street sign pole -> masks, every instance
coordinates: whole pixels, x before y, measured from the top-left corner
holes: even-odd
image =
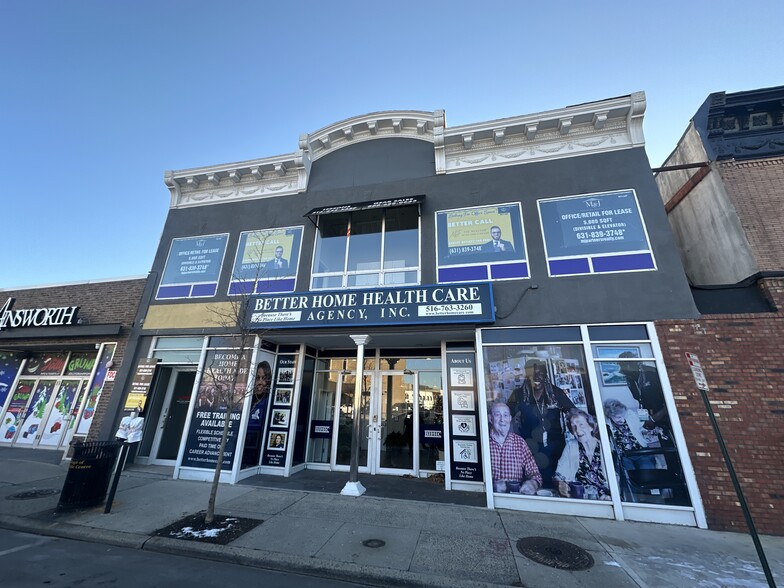
[[[775,581],[768,563],[741,486],[737,476],[713,410],[707,395],[709,388],[698,357],[694,354],[686,353],[687,358],[700,394],[705,406],[732,482],[746,521],[753,542],[767,581],[770,588],[776,588]]]

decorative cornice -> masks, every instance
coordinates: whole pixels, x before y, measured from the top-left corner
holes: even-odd
[[[432,143],[437,112],[411,111],[388,111],[363,115],[341,121],[306,135],[301,136],[300,141],[301,148],[308,149],[312,162],[328,154],[348,145],[375,139],[395,137],[417,139]]]
[[[617,150],[644,145],[642,126],[645,103],[644,93],[640,92],[627,96],[540,113],[444,129],[445,168],[442,173],[462,172]]]
[[[444,111],[395,111],[372,113],[344,120],[299,138],[298,151],[285,155],[230,164],[166,172],[164,180],[171,193],[171,207],[175,208],[302,193],[307,190],[311,163],[346,146],[376,139],[405,138],[433,143],[436,174],[463,172],[644,146],[642,123],[646,104],[644,93],[638,92],[626,96],[534,114],[447,128]]]
[[[784,153],[784,85],[772,88],[732,93],[719,92],[710,95],[693,120],[711,160],[740,159],[776,156]]]
[[[170,208],[177,208],[275,196],[306,192],[311,163],[307,151],[300,150],[295,153],[274,157],[241,162],[220,166],[213,166],[177,171],[167,171],[164,176],[164,181],[171,193]]]

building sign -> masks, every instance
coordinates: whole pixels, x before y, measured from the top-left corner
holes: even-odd
[[[310,438],[323,439],[331,439],[332,435],[332,428],[333,422],[330,420],[311,420],[310,433]]]
[[[495,319],[491,286],[486,283],[460,285],[420,286],[405,288],[387,288],[364,290],[352,290],[301,292],[283,295],[265,295],[252,298],[245,326],[249,328],[293,328],[312,327],[420,325],[448,323],[492,323]]]
[[[489,280],[529,278],[529,271],[520,203],[511,203],[489,206],[468,208],[437,212],[436,218],[438,282],[467,282]]]
[[[294,292],[303,230],[303,226],[250,231],[241,233],[229,288],[229,295],[274,292]]]
[[[648,237],[633,189],[616,192],[539,200],[538,204],[550,276],[556,276],[629,271],[655,270],[656,267]]]
[[[73,325],[77,324],[79,307],[75,306],[38,308],[13,310],[12,308],[15,302],[15,298],[9,297],[0,309],[0,329],[24,327],[43,327]]]
[[[220,234],[173,239],[165,267],[155,299],[201,298],[213,297],[216,293],[229,234]]]

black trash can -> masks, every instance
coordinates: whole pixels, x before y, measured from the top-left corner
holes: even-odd
[[[96,506],[102,503],[106,496],[111,478],[122,444],[117,441],[98,441],[94,442],[80,442],[73,445],[73,454],[57,508],[59,510],[71,510]]]

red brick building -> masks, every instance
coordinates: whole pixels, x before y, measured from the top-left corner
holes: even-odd
[[[745,521],[702,400],[693,381],[684,353],[695,353],[700,357],[710,388],[709,397],[759,532],[778,534],[784,533],[784,466],[779,455],[784,445],[784,360],[784,214],[784,125],[782,105],[784,86],[733,94],[713,93],[697,112],[678,145],[655,177],[702,317],[695,320],[658,321],[657,327],[674,395],[699,484],[710,528],[746,531]]]

